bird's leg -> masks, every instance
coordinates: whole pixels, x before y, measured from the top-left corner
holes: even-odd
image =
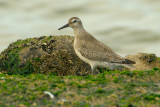
[[[92,64],[91,66],[92,74],[94,72],[95,68]]]
[[[91,65],[92,75],[95,74],[99,74],[99,71],[96,71],[96,69],[97,67],[93,65]]]

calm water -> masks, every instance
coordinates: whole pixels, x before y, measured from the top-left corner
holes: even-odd
[[[63,25],[67,23],[68,19],[73,16],[77,16],[81,19],[86,30],[92,34],[98,39],[109,46],[115,51],[119,54],[123,56],[134,53],[141,52],[155,53],[160,57],[160,21],[159,23],[160,15],[160,0],[67,0],[67,2],[60,0],[15,0],[0,0],[0,45],[0,52],[4,50],[10,43],[19,39],[23,39],[32,37],[36,37],[44,35],[48,36],[49,35],[59,35],[66,34],[73,35],[72,29],[65,29],[60,31],[56,30]]]

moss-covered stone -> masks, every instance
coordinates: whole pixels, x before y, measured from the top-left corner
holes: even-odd
[[[86,75],[90,73],[90,66],[79,59],[75,53],[72,45],[73,43],[73,37],[67,36],[41,36],[43,37],[35,38],[31,38],[23,40],[18,40],[15,42],[9,45],[9,47],[1,53],[0,58],[0,68],[2,72],[5,72],[9,74],[23,74],[38,73],[42,73],[46,74],[50,73],[54,73],[58,75]]]
[[[137,63],[133,65],[136,67],[131,70],[142,71],[152,70],[154,68],[160,68],[160,61],[158,57],[154,54],[150,53],[137,53],[133,55],[129,55],[124,58],[126,58],[136,62]]]

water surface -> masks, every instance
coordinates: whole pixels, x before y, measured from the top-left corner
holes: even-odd
[[[15,41],[18,39],[23,39],[32,37],[36,37],[46,35],[46,36],[53,35],[61,35],[65,34],[73,36],[73,29],[65,29],[60,31],[56,30],[63,25],[67,23],[68,19],[73,16],[77,16],[81,19],[86,30],[92,34],[98,39],[112,48],[114,51],[123,56],[140,52],[156,53],[160,57],[160,22],[159,23],[160,15],[160,1],[156,0],[104,0],[68,0],[64,2],[64,0],[47,0],[43,1],[37,0],[0,0],[0,39],[0,52],[4,50],[10,43]]]

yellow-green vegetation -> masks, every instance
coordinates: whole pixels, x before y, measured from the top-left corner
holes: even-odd
[[[160,107],[160,69],[155,68],[150,71],[106,71],[102,73],[97,75],[79,76],[56,76],[52,73],[47,75],[43,74],[16,75],[10,75],[2,73],[0,75],[0,106],[21,106],[26,107],[24,106],[41,107],[59,106],[78,107],[91,107],[89,106],[100,107],[112,106],[119,107],[148,107]],[[45,91],[49,91],[55,96],[53,99],[44,93]]]

